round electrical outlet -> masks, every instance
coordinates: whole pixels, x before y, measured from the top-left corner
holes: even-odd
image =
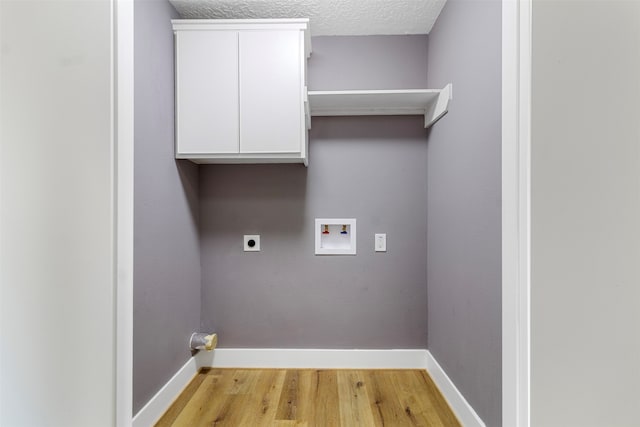
[[[243,239],[243,243],[244,251],[247,252],[256,252],[260,251],[260,235],[244,235]]]

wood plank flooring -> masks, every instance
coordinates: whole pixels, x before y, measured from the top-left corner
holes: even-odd
[[[319,426],[343,427],[352,426],[422,426],[445,427],[461,426],[437,388],[426,372],[421,370],[324,370],[302,369],[205,369],[200,371],[158,422],[157,427],[238,426]]]

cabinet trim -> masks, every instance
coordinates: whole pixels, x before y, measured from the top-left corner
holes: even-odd
[[[254,30],[295,30],[304,32],[305,42],[305,56],[309,57],[312,51],[310,28],[309,18],[293,18],[291,19],[188,19],[177,19],[171,20],[174,32],[179,31],[218,30],[224,31],[233,30],[251,31]]]

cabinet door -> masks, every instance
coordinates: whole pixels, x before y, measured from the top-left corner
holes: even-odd
[[[301,44],[302,40],[301,31],[273,30],[269,31],[250,31],[240,32],[240,153],[300,153],[303,133],[302,126],[302,88],[303,84],[302,73],[302,63],[304,56]]]
[[[182,31],[177,34],[176,39],[176,152],[180,154],[236,153],[239,149],[238,50],[238,31]]]

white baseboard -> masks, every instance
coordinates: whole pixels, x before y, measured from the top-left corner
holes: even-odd
[[[166,411],[183,390],[190,382],[196,374],[200,367],[197,365],[195,357],[191,357],[177,372],[153,397],[134,417],[132,423],[132,427],[149,427],[154,425]]]
[[[464,427],[485,427],[485,424],[475,411],[460,392],[430,352],[426,350],[426,369],[459,420]]]
[[[363,350],[323,349],[237,349],[219,348],[211,352],[201,351],[189,360],[138,413],[133,419],[133,427],[150,427],[160,418],[201,367],[234,368],[293,368],[328,369],[426,369],[458,418],[465,427],[485,427],[484,423],[465,399],[429,351],[422,349]]]
[[[234,367],[255,368],[304,368],[327,369],[426,369],[427,351],[422,349],[364,350],[320,349],[237,349],[219,348],[210,352],[199,352],[196,356],[198,363],[198,367],[209,367],[230,368]]]

